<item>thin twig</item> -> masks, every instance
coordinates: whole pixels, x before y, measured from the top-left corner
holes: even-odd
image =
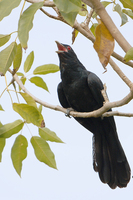
[[[41,11],[49,17],[53,19],[59,20],[61,19],[57,16],[52,15],[47,12],[42,8],[40,8]]]
[[[114,53],[113,51],[112,56],[121,62],[133,68],[133,62],[129,61],[130,62],[125,62],[123,57],[118,54],[115,52]]]

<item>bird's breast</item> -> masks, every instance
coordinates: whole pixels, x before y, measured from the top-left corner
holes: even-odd
[[[73,82],[69,83],[63,85],[63,90],[64,88],[65,95],[69,103],[74,110],[81,112],[87,112],[94,110],[95,108],[96,103],[91,91],[87,83],[87,78],[85,78],[81,77],[83,78],[78,78],[78,80],[74,80]]]

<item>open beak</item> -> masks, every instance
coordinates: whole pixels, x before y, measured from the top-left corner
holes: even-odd
[[[58,53],[68,52],[67,48],[64,47],[63,44],[62,44],[57,41],[55,41],[57,45],[58,49],[59,50],[55,52]]]

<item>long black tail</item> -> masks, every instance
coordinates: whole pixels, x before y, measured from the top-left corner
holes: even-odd
[[[107,183],[112,189],[115,189],[117,186],[121,188],[124,187],[126,187],[130,179],[130,167],[128,163],[127,159],[124,152],[119,140],[116,132],[114,132],[115,130],[109,128],[108,131],[108,133],[106,133],[106,131],[101,125],[101,130],[99,130],[97,134],[96,132],[93,137],[93,164],[94,170],[98,172],[100,178],[103,183]]]

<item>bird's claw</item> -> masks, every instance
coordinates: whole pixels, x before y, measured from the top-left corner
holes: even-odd
[[[65,114],[65,116],[71,118],[70,113],[72,110],[73,112],[73,108],[67,108],[67,110]]]

